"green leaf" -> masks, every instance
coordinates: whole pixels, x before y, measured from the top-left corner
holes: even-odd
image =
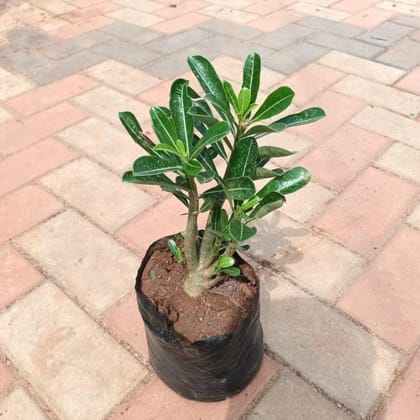
[[[255,138],[251,137],[246,137],[237,142],[231,155],[228,166],[229,170],[229,176],[234,178],[239,177],[247,176],[251,178],[253,177],[255,171],[256,163],[258,152],[258,146]]]
[[[206,146],[210,145],[219,141],[231,132],[230,125],[224,121],[220,121],[210,127],[203,137],[199,140],[195,146],[191,155],[191,158],[194,158],[198,156]]]
[[[261,61],[260,55],[254,52],[249,54],[245,62],[243,70],[243,80],[242,87],[245,87],[249,89],[251,93],[251,103],[255,102],[257,98],[260,83]]]
[[[237,200],[245,200],[249,198],[255,194],[255,187],[253,182],[251,178],[245,176],[243,177],[231,178],[225,181],[225,186],[231,196],[232,199]]]
[[[157,144],[154,148],[155,151],[162,151],[173,154],[179,157],[181,155],[177,149],[173,146],[169,144],[159,143],[161,144]]]
[[[296,114],[292,114],[285,117],[275,122],[284,124],[288,127],[290,127],[307,124],[314,122],[326,116],[325,112],[320,108],[315,107],[313,108],[309,108],[302,111]]]
[[[268,178],[277,177],[283,174],[285,170],[278,168],[272,170],[265,168],[261,167],[257,167],[253,179],[255,180]]]
[[[177,136],[184,144],[187,155],[188,157],[192,146],[193,136],[193,117],[187,113],[193,104],[191,98],[188,94],[188,81],[181,79],[176,79],[171,86],[170,99],[170,109],[175,125]]]
[[[177,134],[175,126],[173,120],[168,117],[166,112],[160,107],[152,107],[150,110],[150,116],[152,121],[152,125],[155,132],[158,138],[161,143],[167,144],[175,146],[177,138]]]
[[[210,127],[216,123],[218,122],[217,118],[203,111],[203,109],[198,106],[193,105],[188,112],[188,114],[204,123],[205,124]]]
[[[196,177],[202,170],[203,169],[200,163],[196,160],[190,160],[182,165],[183,169],[188,176]]]
[[[253,236],[257,233],[257,229],[254,227],[249,227],[239,221],[235,219],[232,219],[229,223],[228,227],[228,231],[230,236],[234,241],[239,243],[247,240]]]
[[[211,157],[208,149],[203,149],[201,153],[197,158],[202,165],[204,169],[204,172],[203,172],[197,176],[198,181],[201,183],[205,183],[215,178],[219,179],[218,173],[213,161]]]
[[[204,57],[197,55],[195,56],[190,56],[187,60],[191,70],[197,79],[200,85],[206,94],[213,95],[216,101],[224,110],[228,110],[229,106],[226,98],[222,83],[215,70],[211,63]]]
[[[284,86],[278,88],[270,94],[268,96],[259,108],[253,117],[251,121],[258,121],[270,118],[284,111],[291,103],[294,96],[294,92],[288,87]]]
[[[236,267],[230,267],[226,268],[223,268],[221,271],[228,275],[232,277],[236,277],[240,275],[241,273],[240,269]]]
[[[119,118],[122,124],[134,141],[145,150],[150,153],[154,154],[153,150],[154,144],[149,138],[142,133],[142,130],[140,125],[134,114],[128,111],[123,112],[119,112]]]
[[[285,172],[279,177],[273,179],[266,184],[257,194],[261,198],[265,197],[268,193],[273,192],[281,193],[283,195],[292,193],[302,188],[310,181],[311,177],[309,171],[302,167],[295,167]]]
[[[206,94],[206,98],[213,106],[222,118],[230,124],[232,128],[232,130],[235,125],[235,120],[233,116],[230,111],[229,107],[225,109],[217,102],[217,98],[210,94]]]
[[[262,218],[270,212],[279,208],[283,205],[285,201],[285,197],[281,194],[273,191],[267,194],[255,208],[250,214],[250,218]]]
[[[228,224],[228,216],[226,210],[221,208],[221,206],[216,204],[214,206],[212,210],[211,219],[211,227],[214,232],[220,236]]]
[[[226,197],[225,193],[223,189],[220,185],[211,188],[203,192],[200,197],[205,200],[212,200],[216,202],[223,201],[224,201]]]
[[[238,114],[242,115],[246,114],[251,103],[251,92],[248,88],[244,87],[240,90],[238,97]]]
[[[260,146],[258,150],[258,159],[282,157],[290,156],[296,153],[296,152],[274,146]]]
[[[288,127],[284,124],[273,124],[269,125],[256,125],[250,128],[245,134],[245,136],[253,136],[257,138],[257,139],[264,136],[268,134],[281,132],[282,131]]]
[[[224,257],[220,257],[217,263],[217,266],[220,268],[227,268],[232,266],[236,263],[235,262],[234,258],[226,256],[222,256]]]
[[[239,113],[238,103],[238,99],[234,91],[233,87],[231,83],[227,81],[223,81],[223,86],[227,99],[229,102],[233,107],[235,111],[235,112]]]
[[[168,241],[168,245],[171,251],[174,255],[179,263],[183,262],[183,257],[181,249],[179,248],[173,239],[169,239]]]
[[[145,176],[162,174],[169,171],[176,171],[181,169],[181,167],[173,161],[161,157],[151,156],[141,156],[134,162],[133,167],[133,172],[134,176]]]

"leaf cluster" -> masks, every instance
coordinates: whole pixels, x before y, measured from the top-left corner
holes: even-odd
[[[244,63],[241,89],[237,93],[230,82],[221,79],[212,65],[204,56],[190,56],[187,63],[205,94],[201,95],[189,86],[189,82],[184,79],[176,79],[170,88],[169,106],[155,106],[150,109],[150,116],[156,140],[150,139],[143,131],[136,117],[129,111],[119,113],[120,120],[132,138],[147,154],[136,159],[131,170],[123,175],[123,180],[127,182],[159,185],[162,190],[172,193],[190,210],[197,207],[201,213],[208,213],[208,220],[203,239],[196,232],[195,250],[185,249],[187,265],[190,270],[211,270],[211,275],[217,275],[223,272],[233,275],[239,274],[232,257],[233,252],[256,233],[257,229],[249,224],[254,220],[261,218],[284,204],[287,196],[305,186],[310,181],[310,174],[305,168],[295,167],[285,170],[279,168],[271,169],[266,166],[273,159],[289,156],[295,153],[281,147],[260,145],[258,141],[263,137],[299,125],[313,123],[326,115],[321,108],[309,108],[297,113],[279,117],[292,103],[294,92],[290,87],[280,86],[274,90],[258,105],[258,98],[261,70],[261,59],[257,53],[251,53]],[[170,247],[179,261],[183,261],[179,250],[171,242]],[[266,178],[266,184],[257,190],[254,181]],[[197,184],[204,184],[204,191],[197,195]],[[194,222],[190,217],[188,223]]]

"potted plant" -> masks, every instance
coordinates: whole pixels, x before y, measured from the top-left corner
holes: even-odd
[[[281,207],[286,201],[285,196],[305,186],[311,178],[306,168],[296,167],[286,170],[266,166],[271,159],[288,156],[294,153],[279,147],[258,145],[258,139],[272,133],[278,133],[287,128],[316,121],[326,115],[320,108],[311,108],[276,119],[292,102],[294,92],[288,87],[282,86],[272,91],[260,105],[256,104],[260,81],[261,61],[258,53],[251,53],[246,59],[243,70],[243,82],[239,92],[235,92],[230,82],[221,80],[211,63],[202,56],[189,56],[188,63],[205,94],[203,98],[183,79],[176,79],[170,88],[169,107],[155,106],[149,110],[156,142],[146,136],[132,112],[120,112],[120,120],[134,141],[148,153],[134,161],[132,170],[122,175],[125,182],[157,185],[163,190],[171,193],[187,207],[186,230],[152,243],[144,258],[137,275],[136,286],[139,308],[145,324],[151,363],[159,377],[175,391],[188,398],[205,401],[218,401],[242,390],[259,370],[263,354],[262,330],[259,315],[259,282],[252,269],[237,253],[247,249],[246,241],[258,233],[252,222]],[[204,216],[207,220],[202,231],[198,226],[198,218]],[[262,188],[255,188],[255,180],[268,180]]]

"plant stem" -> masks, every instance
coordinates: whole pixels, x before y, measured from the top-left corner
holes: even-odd
[[[197,240],[197,236],[198,228],[197,221],[199,209],[199,205],[197,187],[193,177],[186,177],[190,187],[189,196],[189,207],[184,246],[185,246],[185,256],[187,267],[187,269],[190,274],[196,272],[198,265]]]

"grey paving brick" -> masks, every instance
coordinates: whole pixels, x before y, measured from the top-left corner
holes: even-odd
[[[99,43],[104,42],[111,39],[111,35],[101,32],[97,31],[93,31],[71,39],[58,42],[43,49],[42,48],[42,53],[51,58],[56,59],[60,59],[65,57],[71,55],[75,54],[85,49],[91,48],[93,46]]]
[[[303,25],[310,28],[333,33],[337,35],[348,37],[354,37],[362,33],[364,31],[360,28],[343,23],[317,17],[313,16],[309,16],[297,22],[299,25]]]
[[[409,27],[390,22],[386,22],[380,25],[379,25],[371,30],[364,33],[357,38],[373,44],[384,46],[391,46],[414,30],[412,27]]]
[[[160,53],[165,54],[169,52],[174,52],[179,50],[185,48],[189,47],[207,38],[214,36],[211,32],[196,28],[181,32],[174,35],[156,39],[147,44],[147,47]]]
[[[136,67],[141,67],[147,63],[158,58],[159,54],[141,45],[118,38],[113,38],[108,41],[95,45],[92,49],[94,52],[127,64]]]
[[[82,51],[78,53],[56,61],[50,61],[44,65],[40,65],[33,68],[26,75],[39,84],[44,85],[78,72],[105,60],[102,56],[93,53],[89,51]]]
[[[400,15],[392,19],[392,21],[399,24],[413,27],[420,28],[420,17],[411,16],[407,15]]]
[[[123,39],[127,41],[133,42],[139,44],[143,44],[158,38],[160,34],[149,29],[144,28],[140,26],[132,24],[125,22],[119,21],[106,26],[101,28],[101,31]]]
[[[420,63],[420,43],[409,39],[403,39],[396,44],[390,48],[384,53],[377,57],[376,56],[376,61],[392,65],[396,67],[408,70]]]
[[[53,37],[41,31],[36,30],[28,27],[14,29],[8,32],[6,36],[11,44],[33,49],[52,44],[56,41]]]
[[[243,40],[251,40],[256,38],[262,34],[264,34],[256,29],[247,27],[242,25],[235,24],[231,22],[228,23],[224,20],[213,19],[200,25],[201,28],[210,30],[219,34],[228,36]]]
[[[255,43],[275,50],[279,50],[288,46],[298,41],[302,40],[307,36],[314,32],[314,29],[308,28],[307,27],[294,24],[290,24],[278,30],[261,36],[254,40]]]
[[[9,45],[5,45],[7,46],[0,47],[0,66],[8,69],[14,72],[18,72],[26,75],[30,75],[34,67],[43,66],[48,60],[36,51],[29,50],[23,49],[18,49],[14,48]]]
[[[310,44],[306,42],[299,42],[288,47],[275,54],[263,62],[267,67],[285,74],[293,73],[306,65],[316,60],[328,52],[327,49],[320,46]]]
[[[244,41],[227,36],[221,35],[215,35],[215,36],[205,40],[200,43],[201,47],[201,52],[205,52],[212,51],[221,55],[228,55],[236,58],[243,59],[252,51],[258,52],[261,56],[263,61],[264,61],[276,52],[272,49],[267,48],[250,41]]]
[[[194,46],[186,49],[180,50],[175,53],[162,55],[161,57],[143,66],[142,69],[156,77],[169,80],[176,78],[185,72],[189,70],[187,62],[187,56],[198,54],[203,54],[203,50],[198,46]],[[211,60],[217,57],[218,54],[210,50],[206,50],[205,54],[207,58]]]
[[[335,35],[330,33],[324,32],[319,32],[308,38],[308,42],[309,41],[315,44],[341,51],[346,52],[346,53],[364,58],[372,58],[384,51],[384,48],[374,45],[369,44],[364,42],[343,37]]]

